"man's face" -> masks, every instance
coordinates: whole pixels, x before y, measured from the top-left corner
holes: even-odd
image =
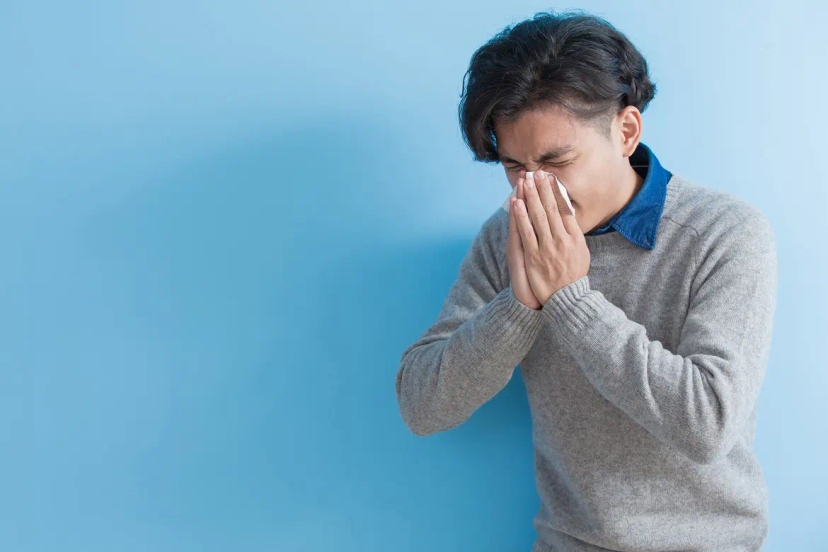
[[[557,106],[523,113],[516,121],[508,123],[495,121],[495,132],[500,160],[512,188],[516,187],[518,178],[527,172],[540,169],[555,174],[567,190],[580,228],[585,233],[605,224],[613,215],[613,206],[617,204],[618,186],[615,185],[625,169],[630,171],[630,164],[622,149],[623,142],[618,130],[619,118],[614,119],[612,125],[612,137],[608,139],[597,129],[580,121]],[[546,153],[551,153],[552,157],[542,158]]]

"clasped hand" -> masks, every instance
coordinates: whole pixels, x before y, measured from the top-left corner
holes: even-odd
[[[588,274],[590,263],[590,254],[584,235],[560,190],[554,175],[540,170],[534,172],[535,178],[525,179],[522,175],[518,180],[517,197],[511,198],[510,211],[509,250],[512,256],[510,260],[510,270],[515,296],[532,308],[539,309],[561,288]],[[520,294],[527,295],[526,287],[530,289],[536,301],[524,301]]]

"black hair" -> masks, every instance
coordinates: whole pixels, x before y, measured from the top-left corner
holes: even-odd
[[[651,81],[646,60],[626,36],[603,18],[580,10],[569,10],[558,14],[551,10],[537,13],[531,18],[505,28],[474,52],[463,80],[463,88],[458,112],[463,139],[472,152],[476,161],[499,162],[493,121],[498,120],[512,121],[526,111],[553,105],[559,106],[581,121],[594,126],[609,138],[612,119],[629,104],[643,112],[656,93],[656,85]]]

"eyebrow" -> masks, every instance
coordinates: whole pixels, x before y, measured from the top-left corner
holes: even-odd
[[[538,164],[548,161],[558,159],[562,157],[574,149],[571,144],[565,144],[565,145],[551,149],[540,155],[538,159],[533,161]],[[507,155],[498,153],[498,156],[501,162],[511,162],[520,164],[520,162],[507,156]]]

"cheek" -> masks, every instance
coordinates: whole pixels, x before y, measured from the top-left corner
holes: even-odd
[[[513,189],[516,187],[519,174],[518,175],[518,171],[514,171],[510,170],[503,166],[503,170],[508,182],[509,182],[511,188]]]
[[[577,180],[567,176],[564,172],[557,172],[556,175],[565,188],[570,199],[574,203],[578,202],[579,198],[581,197],[581,193],[579,191],[580,187],[578,184]]]

